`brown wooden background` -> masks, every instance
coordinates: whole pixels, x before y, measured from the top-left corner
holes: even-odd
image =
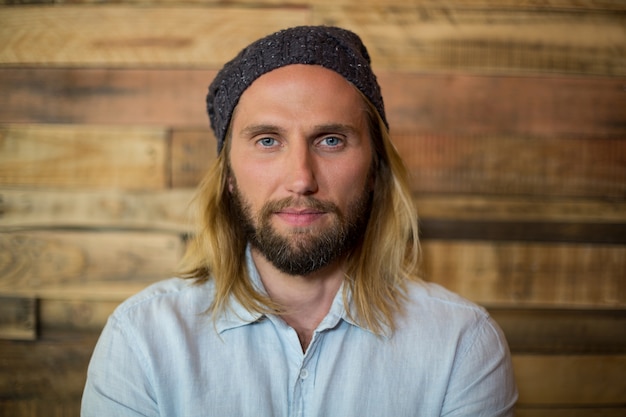
[[[213,157],[215,145],[204,110],[204,93],[217,69],[250,41],[277,29],[298,24],[337,24],[357,31],[368,45],[383,88],[394,140],[410,167],[422,229],[425,275],[487,307],[504,329],[511,345],[520,393],[517,415],[523,417],[625,416],[626,407],[626,2],[615,0],[411,0],[216,0],[22,1],[0,0],[0,338],[0,416],[77,416],[88,358],[106,318],[120,301],[151,282],[170,276],[183,250],[189,226],[186,210],[192,191]]]

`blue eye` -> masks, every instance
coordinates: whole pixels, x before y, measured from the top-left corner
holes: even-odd
[[[342,142],[340,138],[332,136],[328,136],[330,137],[327,137],[322,140],[323,144],[330,147],[334,147],[339,146]]]
[[[274,138],[268,137],[264,137],[258,141],[259,144],[264,147],[268,147],[272,146],[276,144],[276,140]]]

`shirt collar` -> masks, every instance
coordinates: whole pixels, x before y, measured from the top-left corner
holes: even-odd
[[[229,306],[216,320],[216,329],[220,334],[224,331],[252,324],[265,318],[265,314],[250,311],[240,304],[238,300],[233,296],[231,296]],[[352,325],[363,329],[369,331],[367,328],[362,326],[353,320],[347,312],[343,294],[345,282],[344,282],[335,296],[334,300],[328,313],[318,326],[317,331],[322,331],[331,329],[337,326],[341,320],[345,321]],[[266,294],[266,292],[257,269],[252,258],[250,247],[248,244],[245,255],[247,268],[249,277],[252,284],[259,293]],[[350,290],[346,288],[347,292],[346,297],[350,311],[354,311],[352,303],[352,298]]]

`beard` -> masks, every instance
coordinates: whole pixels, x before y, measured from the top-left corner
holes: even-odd
[[[268,202],[255,214],[237,187],[234,177],[232,182],[231,201],[236,221],[240,224],[251,246],[259,251],[277,269],[289,275],[306,276],[344,257],[360,244],[364,235],[371,210],[372,200],[372,190],[364,189],[359,196],[349,203],[345,214],[334,203],[318,200],[312,197],[288,198]],[[271,224],[274,213],[282,209],[296,205],[322,212],[331,217],[331,223],[323,228],[316,227],[295,227],[284,235],[279,233]]]

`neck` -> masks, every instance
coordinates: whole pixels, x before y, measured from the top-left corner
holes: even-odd
[[[295,330],[298,335],[303,351],[308,347],[314,331],[329,311],[333,301],[344,279],[343,262],[338,261],[306,276],[299,276],[289,275],[277,269],[257,250],[252,249],[252,256],[266,291],[272,300],[284,307],[286,312],[281,318]]]

